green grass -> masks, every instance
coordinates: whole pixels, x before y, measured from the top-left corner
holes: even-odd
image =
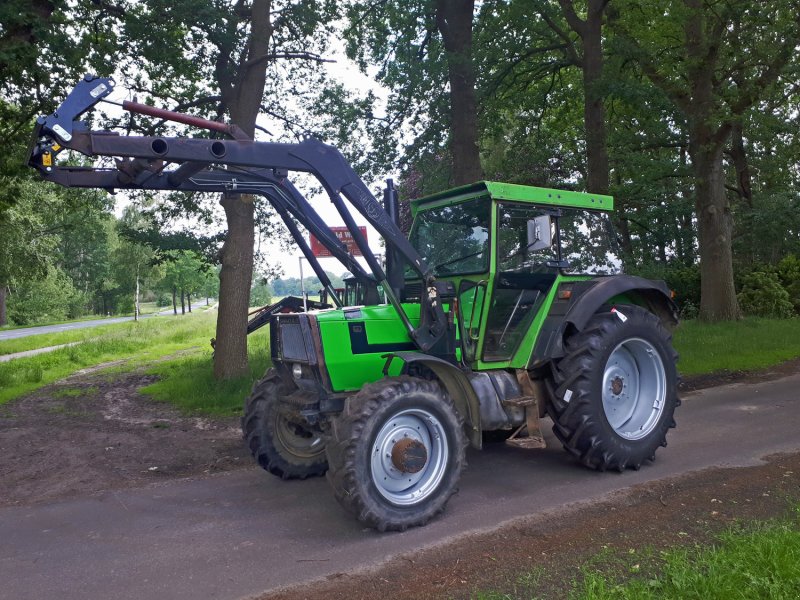
[[[547,571],[540,566],[510,582],[509,591],[485,590],[470,595],[473,600],[509,600],[545,597],[566,597],[570,600],[679,600],[778,599],[793,600],[800,598],[800,506],[787,519],[736,525],[720,535],[713,544],[659,551],[648,548],[618,554],[606,549],[588,559],[580,568],[581,575],[568,582],[561,579],[549,581]],[[550,596],[554,589],[559,590],[555,596]],[[569,593],[562,588],[570,586]]]
[[[674,336],[674,344],[680,356],[678,367],[683,375],[695,375],[723,371],[743,371],[767,368],[796,357],[800,356],[800,318],[786,320],[749,318],[740,321],[709,324],[696,321],[686,321],[681,323]]]
[[[32,324],[18,325],[8,325],[0,326],[0,331],[23,329],[35,327],[61,325],[80,322],[116,318],[128,316],[133,316],[133,312],[128,313],[112,314],[107,316],[100,314],[91,314],[73,319]],[[172,309],[171,305],[161,307],[157,306],[156,302],[140,302],[140,315],[150,314],[164,310]],[[205,301],[203,298],[202,305],[192,306],[193,310],[198,309],[205,308]],[[180,306],[178,306],[178,312],[180,312]]]
[[[584,573],[584,578],[571,595],[572,600],[587,600],[702,599],[761,598],[793,600],[800,597],[800,507],[793,518],[765,523],[757,523],[732,529],[721,535],[715,545],[685,549],[672,549],[661,553],[660,567],[654,576],[618,580],[618,578],[602,572],[591,570]],[[629,573],[636,573],[637,565],[629,563]]]
[[[249,395],[253,382],[262,376],[269,363],[269,336],[260,332],[248,338],[248,348],[250,373],[243,377],[226,381],[218,381],[213,378],[212,368],[211,349],[202,348],[195,352],[167,361],[154,364],[147,371],[159,377],[158,381],[140,390],[159,401],[169,402],[188,414],[215,415],[227,415],[240,414],[244,398]]]
[[[39,334],[18,338],[0,341],[0,355],[10,354],[35,349],[75,342],[84,342],[88,340],[97,340],[104,337],[111,336],[131,325],[131,323],[116,323],[80,329],[69,330],[52,333]],[[142,320],[142,323],[155,319],[162,323],[175,317],[171,315],[165,315]],[[193,311],[192,315],[187,315],[181,318],[193,317],[195,315]]]
[[[155,318],[103,327],[102,335],[95,329],[84,343],[47,353],[0,363],[0,404],[47,384],[63,378],[80,369],[106,362],[125,359],[130,367],[143,364],[158,358],[194,347],[206,347],[213,335],[216,315],[212,313],[202,313],[192,318],[170,319]],[[66,343],[62,340],[54,343]]]
[[[128,325],[128,323],[103,325],[95,327],[65,331],[53,333],[39,334],[18,338],[0,341],[0,355],[12,354],[25,351],[76,342],[82,342],[99,338],[119,330]]]

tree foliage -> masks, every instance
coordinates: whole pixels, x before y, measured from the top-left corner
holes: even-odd
[[[420,197],[460,181],[459,169],[515,183],[613,193],[618,211],[612,220],[617,232],[593,221],[564,222],[568,251],[590,248],[593,260],[618,252],[627,271],[663,278],[679,289],[683,311],[712,319],[738,316],[737,296],[749,312],[758,293],[777,295],[773,274],[792,302],[800,295],[799,274],[784,265],[787,255],[800,255],[800,115],[799,0],[753,1],[669,0],[660,4],[631,0],[488,0],[478,3],[460,0],[361,1],[219,0],[7,0],[0,8],[0,133],[11,146],[0,158],[0,303],[7,289],[11,303],[21,301],[34,282],[70,281],[86,311],[112,312],[134,295],[120,263],[126,250],[149,247],[154,278],[172,270],[180,260],[217,261],[223,237],[213,223],[221,214],[216,198],[186,194],[137,198],[153,216],[152,225],[134,235],[111,216],[103,194],[56,190],[33,179],[22,163],[33,116],[53,110],[58,99],[84,71],[112,72],[141,100],[211,118],[237,119],[259,138],[298,139],[309,132],[340,145],[359,171],[373,177],[402,169],[402,194]],[[361,70],[389,88],[385,111],[375,96],[329,82],[321,63],[340,40]],[[237,203],[228,225],[241,218],[242,232],[257,226],[263,236],[275,238],[282,230],[268,205]],[[456,157],[458,119],[474,116],[475,135],[465,145],[480,149],[478,168]],[[171,124],[127,116],[110,123],[133,132],[176,134],[186,130]],[[249,271],[241,283],[240,309],[248,302]],[[190,220],[195,230],[178,236],[174,222]],[[468,96],[474,90],[474,109],[453,103]],[[194,283],[184,289],[186,295],[200,292]]]

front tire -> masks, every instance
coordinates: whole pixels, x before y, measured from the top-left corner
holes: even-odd
[[[281,407],[281,399],[293,391],[283,381],[274,369],[270,369],[266,376],[255,384],[250,397],[246,400],[242,428],[244,439],[253,456],[261,467],[267,471],[283,479],[305,479],[309,477],[322,475],[328,470],[323,439],[320,434],[311,430],[298,418],[289,417],[290,413]]]
[[[326,445],[330,469],[327,476],[338,502],[361,521],[381,531],[405,529],[425,524],[441,512],[454,492],[465,463],[466,440],[461,419],[447,393],[435,382],[402,375],[367,385],[346,401],[343,413],[333,421],[331,435]]]
[[[669,428],[675,427],[674,410],[680,403],[677,397],[677,355],[671,345],[671,337],[655,315],[637,306],[624,305],[607,312],[595,314],[583,330],[572,335],[565,342],[566,356],[553,366],[548,411],[554,423],[553,431],[566,449],[588,467],[601,470],[634,468],[639,469],[644,460],[654,460],[656,449],[666,445],[666,435]]]

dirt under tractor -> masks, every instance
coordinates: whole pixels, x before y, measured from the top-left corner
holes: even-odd
[[[297,143],[274,143],[249,140],[238,127],[127,101],[123,109],[211,130],[212,138],[121,135],[92,129],[77,119],[114,90],[113,79],[85,76],[53,114],[37,119],[28,162],[47,180],[70,187],[260,194],[273,206],[321,282],[329,308],[268,314],[272,365],[244,403],[243,436],[258,465],[284,480],[326,475],[338,502],[359,520],[382,531],[423,525],[443,511],[464,470],[467,445],[479,450],[487,439],[502,439],[521,448],[544,448],[540,422],[549,416],[556,439],[585,467],[602,470],[639,469],[665,442],[678,403],[676,360],[670,337],[678,316],[665,283],[626,275],[600,276],[573,272],[563,246],[564,222],[575,214],[600,214],[613,210],[612,197],[493,182],[479,182],[411,201],[413,224],[407,237],[398,226],[398,193],[389,181],[381,204],[337,150],[311,137]],[[320,182],[366,261],[364,269],[288,179],[291,172],[310,173]],[[335,290],[306,241],[301,227],[314,235],[353,276],[347,295]],[[371,251],[345,201],[379,232],[386,244],[385,266]],[[61,154],[67,149],[91,157],[115,157],[115,167],[70,166]]]

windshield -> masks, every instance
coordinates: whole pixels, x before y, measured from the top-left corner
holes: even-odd
[[[488,198],[480,198],[472,201],[420,211],[416,216],[410,234],[410,241],[437,276],[476,273],[489,271],[489,235],[491,203]],[[409,269],[406,273],[407,278],[416,276]]]

